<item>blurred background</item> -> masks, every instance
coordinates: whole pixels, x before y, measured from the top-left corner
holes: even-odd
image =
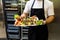
[[[55,19],[53,23],[48,25],[49,35],[49,40],[60,40],[60,0],[49,0],[52,1],[54,4],[54,9],[55,15]],[[5,20],[4,16],[5,18],[4,13],[4,9],[3,11],[5,3],[3,6],[3,2],[6,0],[0,0],[0,39],[3,39],[1,38],[5,39],[6,37],[6,28],[5,30],[6,27],[4,21],[5,23],[4,19]],[[19,0],[18,3],[19,7],[18,5],[19,9],[19,12],[22,13],[26,3],[28,0]],[[16,7],[16,2],[15,5]],[[12,4],[14,4],[13,2]],[[8,4],[7,6],[9,6]]]

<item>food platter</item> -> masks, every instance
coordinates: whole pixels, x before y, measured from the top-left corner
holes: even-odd
[[[35,16],[27,18],[21,19],[20,16],[17,16],[15,21],[14,26],[26,27],[31,26],[37,26],[42,24],[42,20],[39,20],[37,16],[36,18]]]
[[[27,27],[34,26],[38,26],[36,25],[18,25],[20,26],[15,25],[18,27]]]

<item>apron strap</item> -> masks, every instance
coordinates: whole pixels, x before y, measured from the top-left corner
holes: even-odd
[[[34,0],[32,4],[31,8],[31,10],[35,2],[35,0]]]
[[[30,9],[29,18],[31,16],[31,12],[33,6],[35,2],[35,0],[34,0],[31,6],[31,10]]]
[[[43,1],[43,9],[44,7],[44,0]]]

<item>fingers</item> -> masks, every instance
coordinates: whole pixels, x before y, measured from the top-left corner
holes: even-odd
[[[27,17],[26,16],[25,14],[24,14],[22,14],[20,18],[22,19]]]
[[[39,20],[37,16],[35,15],[31,17],[34,19]]]

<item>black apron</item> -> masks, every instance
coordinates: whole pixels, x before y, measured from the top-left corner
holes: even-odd
[[[48,40],[48,32],[47,25],[41,25],[37,26],[31,26],[29,27],[28,36],[28,40]],[[44,9],[44,0],[43,3],[43,8],[34,9],[33,7],[35,2],[35,0],[34,1],[31,8],[31,16],[35,15],[40,19],[41,19],[45,20]]]

